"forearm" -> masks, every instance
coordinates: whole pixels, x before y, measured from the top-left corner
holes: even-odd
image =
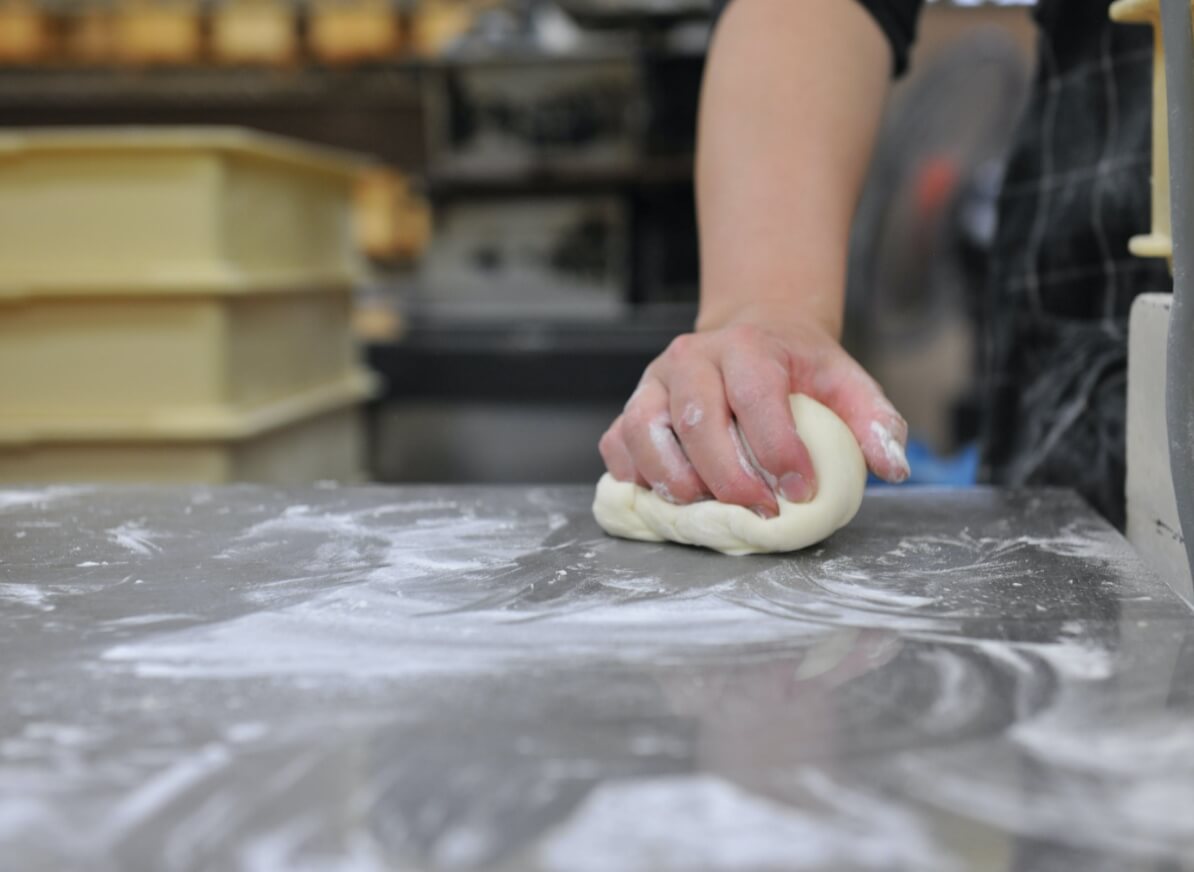
[[[724,15],[711,48],[704,86],[698,136],[697,181],[702,281],[698,329],[712,329],[734,321],[742,312],[783,313],[818,324],[835,336],[840,334],[850,225],[875,138],[892,67],[888,43],[868,13],[852,0],[736,0]]]

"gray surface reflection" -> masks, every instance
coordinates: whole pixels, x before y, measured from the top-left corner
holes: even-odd
[[[589,518],[587,489],[380,488],[279,490],[60,488],[0,492],[0,867],[99,869],[534,869],[557,870],[828,869],[1194,869],[1194,615],[1146,570],[1118,535],[1067,492],[874,492],[855,523],[819,548],[786,557],[729,558],[684,548],[607,540]]]

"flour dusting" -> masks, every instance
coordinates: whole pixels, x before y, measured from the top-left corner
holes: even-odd
[[[857,522],[804,553],[736,559],[676,546],[609,540],[588,515],[589,492],[558,488],[234,489],[113,489],[43,509],[44,491],[3,516],[12,534],[0,559],[0,675],[11,705],[0,739],[0,855],[51,868],[204,868],[321,870],[531,868],[555,870],[952,869],[967,867],[973,846],[1044,845],[1060,868],[1086,868],[1067,853],[1111,852],[1114,868],[1194,857],[1194,733],[1188,705],[1190,612],[1080,501],[1058,492],[872,493]]]
[[[341,510],[292,503],[234,535],[216,559],[227,572],[247,564],[256,578],[243,595],[262,607],[224,621],[168,631],[108,648],[104,660],[127,665],[141,675],[166,677],[337,676],[353,680],[405,676],[507,672],[533,662],[549,647],[559,663],[599,660],[647,664],[740,645],[804,644],[836,627],[880,627],[940,637],[955,634],[1013,587],[1034,616],[1053,606],[1058,587],[1025,589],[1043,554],[1053,559],[1122,561],[1124,549],[1077,528],[1052,536],[999,538],[962,533],[900,537],[886,552],[858,554],[850,547],[793,559],[733,563],[690,549],[627,545],[582,537],[545,491],[527,494],[535,515],[519,519],[444,500],[388,504]],[[1062,636],[1034,654],[1068,675],[1104,676],[1110,668],[1097,646],[1086,648]],[[155,545],[142,528],[121,528],[137,548]],[[990,654],[1014,662],[1026,655],[1001,649]],[[261,567],[279,567],[273,578]]]
[[[51,486],[37,489],[0,490],[0,510],[40,506],[60,499],[87,494],[93,490],[92,488],[76,486]]]
[[[897,829],[890,826],[890,817],[858,805],[818,813],[755,794],[714,775],[682,775],[651,779],[608,781],[592,792],[564,825],[545,839],[539,851],[540,862],[552,872],[639,872],[687,872],[693,870],[787,869],[792,870],[840,868],[885,870],[899,867],[931,871],[946,868],[946,858],[935,856],[929,841],[909,816],[901,816]]]
[[[6,602],[35,608],[46,611],[53,610],[53,605],[49,602],[51,594],[44,586],[39,585],[16,583],[0,583],[0,602]]]
[[[144,521],[130,521],[108,530],[108,537],[111,542],[137,555],[147,556],[162,551],[161,546],[154,541],[162,535],[145,527]]]

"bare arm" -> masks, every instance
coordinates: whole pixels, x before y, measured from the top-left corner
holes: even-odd
[[[852,217],[869,160],[889,81],[891,62],[889,45],[869,15],[855,0],[739,0],[728,7],[712,45],[704,84],[698,138],[697,179],[702,267],[701,329],[718,327],[734,319],[745,305],[782,309],[789,317],[794,306],[837,335],[841,328],[847,246]]]
[[[891,64],[890,48],[878,27],[854,0],[736,0],[725,13],[711,48],[703,94],[699,129],[697,180],[702,266],[701,303],[696,333],[679,337],[648,369],[625,410],[602,439],[601,450],[610,471],[619,479],[636,481],[679,503],[709,497],[750,507],[765,517],[776,514],[776,492],[795,502],[809,499],[815,491],[813,469],[788,413],[787,394],[802,391],[832,407],[854,431],[873,470],[892,481],[908,475],[902,449],[907,427],[872,379],[839,347],[849,230],[884,101]]]

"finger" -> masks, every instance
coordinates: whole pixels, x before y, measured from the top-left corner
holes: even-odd
[[[671,393],[671,415],[685,453],[702,481],[718,501],[748,507],[764,518],[774,518],[779,512],[774,494],[751,464],[742,445],[730,413],[720,372],[710,362],[676,378]]]
[[[623,418],[619,415],[600,439],[598,448],[607,469],[614,478],[624,482],[646,484],[638,475],[633,460],[622,434],[622,426]]]
[[[858,363],[843,352],[839,361],[821,371],[814,397],[835,411],[848,426],[859,443],[870,469],[882,478],[892,483],[904,482],[911,474],[905,451],[908,432],[907,424],[888,399],[881,388]]]
[[[771,488],[791,502],[808,502],[816,493],[815,471],[807,448],[799,436],[792,415],[790,401],[791,376],[786,361],[738,348],[728,351],[722,361],[729,404],[739,426],[747,456],[762,473]]]
[[[667,390],[659,381],[653,379],[642,382],[624,413],[621,431],[637,472],[659,497],[678,504],[687,504],[703,498],[706,494],[702,481],[686,457],[671,426]]]

